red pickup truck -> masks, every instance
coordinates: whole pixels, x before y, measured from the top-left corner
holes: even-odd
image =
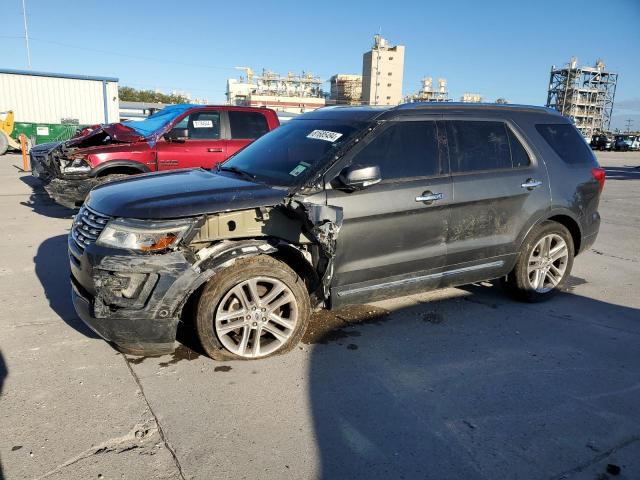
[[[279,126],[279,121],[275,111],[269,109],[228,106],[207,106],[182,104],[168,106],[143,121],[130,121],[87,128],[68,141],[43,144],[33,147],[30,152],[32,174],[43,182],[45,190],[57,203],[72,208],[80,206],[93,186],[130,175],[183,168],[210,168],[222,162],[257,138]]]

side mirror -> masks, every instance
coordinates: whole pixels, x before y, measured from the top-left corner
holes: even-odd
[[[188,138],[188,129],[184,128],[174,128],[168,132],[164,136],[165,140],[169,142],[185,142]]]
[[[342,170],[338,177],[340,184],[352,190],[359,190],[378,183],[381,181],[381,176],[379,167],[376,165],[367,166],[359,165],[351,165]]]

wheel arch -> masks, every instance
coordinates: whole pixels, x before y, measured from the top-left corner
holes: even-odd
[[[194,308],[197,304],[204,287],[219,271],[232,265],[238,260],[260,255],[268,255],[282,262],[294,271],[304,282],[311,298],[320,284],[320,278],[310,262],[300,250],[294,245],[278,239],[251,239],[243,240],[222,242],[206,249],[202,249],[206,258],[195,263],[194,267],[198,272],[186,289],[186,294],[173,310],[175,317],[180,318],[183,323],[193,320],[184,316],[195,312]],[[315,303],[312,297],[312,304]]]
[[[556,214],[546,219],[549,221],[553,221],[558,223],[564,226],[570,232],[572,239],[574,248],[574,252],[576,256],[580,251],[582,242],[582,233],[579,224],[575,219],[570,216],[566,214]]]
[[[574,248],[575,255],[579,254],[582,244],[582,231],[579,223],[576,217],[571,211],[564,209],[556,209],[545,213],[536,220],[532,221],[519,240],[518,252],[520,251],[525,240],[532,230],[538,225],[546,221],[553,221],[559,223],[569,230],[571,235]]]
[[[148,173],[151,171],[148,166],[141,163],[129,160],[112,160],[99,165],[91,172],[91,176],[96,177],[101,177],[112,174],[133,174]]]

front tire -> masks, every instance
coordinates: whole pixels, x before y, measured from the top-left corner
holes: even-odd
[[[524,241],[514,269],[508,275],[505,282],[508,289],[517,299],[529,302],[539,302],[547,300],[563,289],[570,274],[575,254],[572,236],[565,226],[553,221],[545,221],[533,229]]]
[[[214,276],[205,287],[199,300],[196,322],[198,336],[204,349],[210,357],[216,360],[244,360],[261,358],[287,352],[299,343],[307,327],[311,311],[309,296],[303,280],[285,264],[271,257],[261,255],[238,261]]]

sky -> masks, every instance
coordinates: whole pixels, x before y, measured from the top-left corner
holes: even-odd
[[[101,0],[26,0],[32,70],[118,77],[121,85],[166,91],[177,90],[220,104],[225,100],[226,79],[242,74],[234,66],[249,66],[259,73],[263,67],[282,73],[309,71],[327,80],[336,73],[362,73],[362,54],[371,48],[374,34],[380,32],[389,42],[406,46],[403,94],[418,91],[421,77],[446,78],[451,97],[457,100],[465,92],[479,92],[487,102],[503,96],[511,103],[544,105],[551,66],[565,64],[575,55],[580,65],[592,65],[601,57],[609,70],[619,74],[612,128],[623,128],[628,117],[634,121],[632,128],[640,129],[640,0],[470,1],[333,1],[227,1]],[[0,9],[4,18],[0,39],[0,68],[26,69],[27,63],[21,0],[0,0]]]

